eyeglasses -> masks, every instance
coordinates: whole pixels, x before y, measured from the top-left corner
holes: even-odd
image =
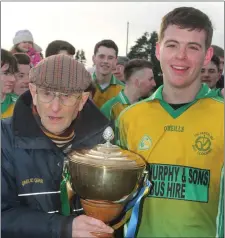
[[[54,100],[55,97],[59,97],[61,103],[66,106],[74,106],[78,100],[80,100],[82,96],[82,94],[80,93],[75,94],[73,93],[66,94],[52,91],[49,91],[45,89],[38,88],[37,90],[38,100],[44,103],[49,103]]]

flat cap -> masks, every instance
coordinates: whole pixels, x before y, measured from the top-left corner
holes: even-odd
[[[53,55],[44,59],[38,63],[35,67],[31,68],[29,75],[30,82],[40,87],[50,90],[64,93],[68,93],[83,92],[88,88],[91,83],[91,76],[89,72],[85,69],[84,65],[71,57],[63,54],[59,54],[57,55]]]

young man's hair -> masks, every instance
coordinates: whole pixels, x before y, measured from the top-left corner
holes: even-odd
[[[29,56],[25,53],[15,53],[14,55],[17,60],[18,64],[29,65],[30,65],[30,63],[31,61]]]
[[[219,73],[220,70],[220,60],[218,56],[214,54],[211,59],[211,62],[215,64]]]
[[[1,67],[5,65],[5,64],[9,64],[9,68],[5,71],[7,73],[14,74],[18,72],[19,71],[18,68],[18,64],[16,59],[11,52],[8,51],[4,49],[1,49]]]
[[[187,29],[191,31],[194,30],[200,30],[198,31],[204,30],[206,34],[206,42],[205,40],[206,49],[208,49],[211,45],[213,33],[213,28],[212,23],[208,16],[206,14],[199,10],[192,7],[178,7],[180,8],[175,8],[175,9],[164,16],[161,23],[159,35],[159,41],[162,41],[164,37],[165,30],[167,29],[169,25],[175,25],[179,27],[181,28],[179,29]]]
[[[220,47],[216,45],[211,45],[214,51],[214,55],[218,56],[219,57],[224,58],[224,49],[223,49]]]
[[[100,47],[103,46],[107,48],[111,48],[115,50],[116,54],[116,58],[118,55],[118,47],[114,41],[106,39],[107,40],[103,40],[99,42],[95,45],[94,51],[94,55],[96,55],[97,52]]]
[[[45,57],[48,57],[52,55],[56,55],[62,50],[63,50],[67,51],[69,55],[75,55],[76,50],[74,46],[68,42],[66,41],[58,40],[56,40],[52,42],[48,44],[48,45],[45,52]]]
[[[152,69],[152,63],[149,61],[142,59],[133,59],[131,60],[125,65],[124,72],[125,81],[129,81],[130,77],[135,73],[138,71],[143,69],[146,68]]]

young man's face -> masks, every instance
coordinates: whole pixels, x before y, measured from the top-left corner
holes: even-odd
[[[46,89],[40,88],[33,84],[29,84],[29,86],[33,100],[33,103],[36,107],[38,112],[41,119],[42,124],[47,130],[56,135],[60,134],[66,130],[70,126],[72,122],[77,116],[79,111],[81,111],[89,96],[89,93],[82,93],[80,98],[78,95],[73,95],[76,97],[70,99],[71,93],[62,97],[67,100],[73,101],[73,105],[67,106],[62,103],[60,98],[54,96],[50,102],[45,102],[50,98],[51,100],[51,92]]]
[[[12,74],[8,72],[9,66],[10,65],[6,64],[2,66],[1,71],[1,76],[0,74],[1,82],[1,90],[2,94],[7,94],[12,92],[15,84],[15,78],[14,74]]]
[[[124,65],[118,64],[117,64],[114,72],[113,73],[116,78],[121,81],[124,81]]]
[[[96,68],[96,72],[103,75],[108,75],[112,73],[113,68],[115,68],[117,60],[117,58],[115,50],[113,48],[109,48],[102,46],[101,45],[98,49],[97,53],[93,57],[93,63],[95,64]]]
[[[134,77],[136,77],[136,82],[135,80],[136,87],[140,94],[141,95],[139,96],[144,98],[150,96],[153,90],[156,85],[154,78],[153,72],[152,69],[148,68],[145,68],[140,70],[135,73]]]
[[[201,78],[202,82],[207,84],[210,88],[215,88],[216,86],[217,81],[219,80],[220,74],[218,69],[216,65],[211,61],[206,65],[204,66],[203,67],[201,71]]]
[[[14,92],[15,94],[20,95],[22,94],[29,89],[29,77],[30,65],[18,64],[18,66],[19,72],[15,74],[16,82],[15,81]]]
[[[156,50],[156,56],[160,62],[161,66],[163,72],[164,82],[176,88],[185,88],[192,84],[196,80],[200,80],[200,73],[203,66],[210,62],[213,52],[212,47],[207,50],[205,45],[206,35],[204,31],[193,30],[191,31],[188,29],[181,29],[175,25],[169,25],[164,33],[164,37],[160,43],[157,43]]]

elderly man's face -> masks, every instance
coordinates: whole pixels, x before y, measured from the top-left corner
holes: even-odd
[[[36,107],[41,120],[42,125],[49,131],[54,134],[58,135],[62,133],[70,126],[72,122],[77,116],[80,111],[81,111],[89,96],[89,92],[85,92],[77,94],[61,94],[57,92],[53,92],[43,88],[40,88],[33,84],[29,84],[29,88],[33,99],[33,103]]]

